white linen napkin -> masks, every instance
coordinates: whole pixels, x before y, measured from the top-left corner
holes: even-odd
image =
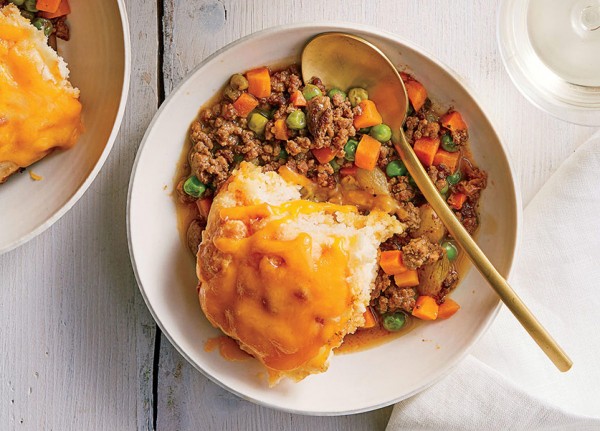
[[[583,430],[600,430],[600,133],[596,133],[562,164],[525,209],[521,247],[510,284],[574,361],[573,369],[566,373],[560,373],[538,348],[504,306],[490,329],[465,360],[442,381],[417,395],[395,405],[386,431],[415,430]]]

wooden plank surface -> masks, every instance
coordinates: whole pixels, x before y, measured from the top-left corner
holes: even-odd
[[[384,430],[391,409],[340,418],[308,417],[288,414],[250,404],[222,390],[188,365],[165,339],[161,338],[158,374],[153,376],[155,326],[138,292],[130,266],[125,235],[125,209],[128,180],[135,152],[160,98],[157,69],[158,44],[157,5],[164,6],[164,83],[167,94],[199,61],[238,38],[270,26],[296,22],[340,20],[368,24],[395,33],[418,44],[457,71],[472,88],[505,140],[526,204],[558,165],[593,133],[593,129],[566,124],[534,108],[518,93],[504,70],[496,44],[496,13],[498,1],[439,0],[435,2],[380,0],[300,0],[293,2],[262,0],[127,0],[133,48],[132,82],[129,103],[119,138],[99,177],[74,209],[41,236],[0,258],[0,429],[30,430],[153,430],[153,414],[157,414],[157,430]],[[152,400],[153,377],[157,378],[158,399]]]
[[[125,212],[128,182],[137,147],[157,107],[157,18],[155,1],[129,1],[128,5],[133,49],[133,62],[129,103],[118,139],[103,169],[91,187],[74,208],[50,229],[25,245],[0,257],[0,430],[147,430],[153,427],[152,379],[155,325],[138,290],[131,268],[126,239]]]
[[[393,32],[420,45],[458,72],[473,89],[505,140],[522,188],[524,202],[528,202],[546,179],[572,150],[592,134],[593,130],[561,123],[531,106],[512,85],[500,59],[496,41],[496,11],[498,2],[449,0],[430,2],[380,0],[374,1],[345,0],[278,2],[262,0],[165,0],[164,33],[164,74],[167,93],[185,77],[188,72],[209,55],[229,43],[258,30],[281,24],[311,21],[347,21],[370,25]],[[388,408],[373,412],[338,418],[307,417],[279,412],[243,401],[214,384],[192,368],[163,337],[160,348],[157,407],[157,430],[186,430],[190,429],[215,430],[371,430],[384,429],[392,409]]]

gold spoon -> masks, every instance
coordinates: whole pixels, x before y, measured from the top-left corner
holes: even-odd
[[[392,129],[392,141],[402,160],[424,196],[453,237],[469,257],[479,271],[483,275],[505,304],[544,352],[560,371],[568,371],[572,365],[572,361],[535,317],[491,263],[449,208],[430,179],[404,135],[403,127],[408,107],[408,98],[404,84],[397,70],[385,54],[372,44],[362,38],[349,34],[332,32],[318,35],[309,41],[302,53],[302,73],[305,81],[317,76],[329,87],[345,89],[360,87],[367,89],[370,99],[374,101],[385,122]]]

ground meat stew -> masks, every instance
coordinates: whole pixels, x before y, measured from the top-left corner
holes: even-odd
[[[217,102],[202,110],[189,132],[191,147],[177,186],[178,202],[194,213],[187,232],[187,243],[193,254],[197,251],[212,199],[239,163],[244,160],[260,166],[266,171],[283,171],[310,179],[313,186],[303,188],[304,199],[356,205],[361,213],[379,209],[393,214],[406,225],[406,232],[388,239],[380,248],[380,268],[371,297],[366,326],[398,332],[412,316],[427,320],[450,317],[460,307],[447,296],[458,283],[457,261],[459,250],[430,205],[426,202],[392,145],[390,128],[383,123],[375,105],[364,88],[345,89],[329,88],[317,76],[304,84],[297,65],[273,71],[265,67],[232,76]],[[478,226],[478,201],[487,181],[486,173],[475,166],[468,149],[468,129],[460,113],[455,109],[441,110],[428,98],[426,90],[413,76],[402,73],[410,101],[409,112],[404,128],[407,138],[442,196],[468,231],[473,234]]]
[[[71,12],[68,0],[0,0],[0,8],[10,3],[14,4],[20,9],[21,13],[25,18],[29,19],[34,26],[44,32],[48,39],[50,45],[56,48],[56,38],[68,41],[70,37],[69,27],[66,22],[67,15]]]

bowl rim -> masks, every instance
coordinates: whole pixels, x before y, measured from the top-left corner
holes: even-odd
[[[291,408],[275,405],[241,393],[220,381],[200,367],[173,338],[164,326],[149,300],[141,281],[136,262],[132,241],[131,206],[133,185],[139,162],[151,132],[162,113],[184,84],[205,65],[224,52],[253,38],[275,34],[285,31],[310,28],[314,29],[315,34],[333,31],[362,32],[384,38],[392,42],[401,44],[419,52],[441,67],[459,83],[471,96],[488,121],[490,128],[500,144],[500,150],[507,163],[515,200],[515,220],[514,233],[515,241],[505,279],[509,279],[514,268],[515,258],[520,247],[522,223],[522,200],[514,169],[508,162],[506,147],[501,136],[492,122],[488,113],[484,110],[470,85],[458,74],[426,49],[391,32],[379,29],[373,26],[345,21],[306,21],[292,24],[277,25],[253,32],[227,44],[210,55],[193,68],[173,89],[157,111],[149,125],[140,143],[132,169],[128,190],[126,217],[128,248],[134,274],[141,294],[151,314],[162,333],[191,366],[217,385],[243,399],[258,405],[293,414],[316,416],[337,416],[363,413],[386,407],[413,396],[434,385],[448,375],[469,353],[491,326],[503,305],[498,297],[496,305],[468,347],[451,361],[447,363],[444,370],[427,383],[412,391],[399,397],[384,402],[350,410],[336,411],[321,411],[317,412]]]
[[[109,136],[103,151],[85,180],[75,191],[65,204],[55,211],[48,219],[32,229],[30,232],[0,248],[0,255],[8,252],[28,242],[48,229],[72,208],[79,200],[83,196],[97,176],[107,159],[113,147],[121,125],[124,115],[129,93],[131,70],[131,43],[129,22],[124,0],[116,0],[119,11],[123,37],[124,59],[123,82],[118,110]]]

